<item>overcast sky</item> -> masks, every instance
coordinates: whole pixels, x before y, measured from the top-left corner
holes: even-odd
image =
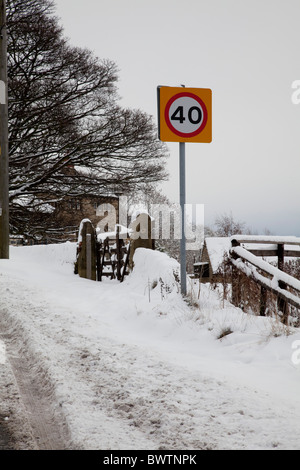
[[[83,0],[56,0],[57,13],[72,44],[90,49],[99,57],[114,60],[119,69],[119,92],[122,104],[127,107],[138,108],[152,115],[157,123],[156,89],[158,85],[211,88],[213,103],[212,144],[190,143],[186,145],[186,169],[187,203],[205,204],[205,222],[211,225],[217,215],[232,212],[235,219],[243,221],[254,231],[261,234],[267,229],[277,235],[300,235],[300,104],[292,103],[292,83],[300,78],[300,0]],[[170,156],[168,164],[170,179],[163,187],[163,191],[174,202],[179,202],[179,143],[169,143]]]

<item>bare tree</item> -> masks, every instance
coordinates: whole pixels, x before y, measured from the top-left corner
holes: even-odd
[[[249,234],[250,230],[246,226],[247,223],[235,220],[231,211],[229,214],[225,213],[221,215],[216,217],[214,224],[216,227],[215,236],[225,237],[229,237],[236,234],[240,234],[245,233]]]
[[[12,231],[19,233],[30,233],[55,223],[47,213],[49,205],[59,202],[67,196],[102,193],[118,186],[124,191],[136,189],[146,183],[156,182],[167,178],[165,168],[166,146],[158,140],[152,117],[139,110],[124,109],[118,105],[116,65],[111,61],[97,59],[90,51],[71,46],[65,38],[58,20],[54,15],[54,2],[50,0],[7,0],[8,51],[10,177],[10,211]]]

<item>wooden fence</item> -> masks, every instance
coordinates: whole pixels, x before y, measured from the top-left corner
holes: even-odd
[[[275,237],[237,236],[231,238],[230,262],[233,264],[232,288],[232,301],[235,305],[239,305],[241,294],[241,280],[240,273],[242,273],[259,285],[261,289],[260,300],[260,314],[265,315],[267,300],[267,293],[270,292],[277,296],[277,303],[278,309],[282,314],[283,323],[287,324],[288,320],[289,312],[288,306],[290,305],[300,310],[300,281],[294,277],[284,272],[284,260],[288,257],[300,257],[300,239],[296,237]],[[277,257],[277,268],[264,260],[265,257]]]

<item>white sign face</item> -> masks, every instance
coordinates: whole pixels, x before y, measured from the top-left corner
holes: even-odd
[[[165,118],[167,125],[172,132],[181,137],[193,137],[200,133],[205,127],[207,120],[207,110],[203,101],[197,96],[191,93],[186,92],[182,92],[171,98],[167,104],[165,111]]]
[[[0,104],[1,104],[5,105],[6,103],[6,89],[5,84],[1,79],[0,81]]]

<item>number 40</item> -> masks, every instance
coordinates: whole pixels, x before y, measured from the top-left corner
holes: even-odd
[[[189,108],[188,113],[188,120],[193,124],[198,124],[201,122],[202,118],[202,112],[200,108],[196,106],[193,106]],[[179,121],[182,124],[186,119],[184,115],[184,107],[182,106],[178,106],[171,116],[171,120]]]

